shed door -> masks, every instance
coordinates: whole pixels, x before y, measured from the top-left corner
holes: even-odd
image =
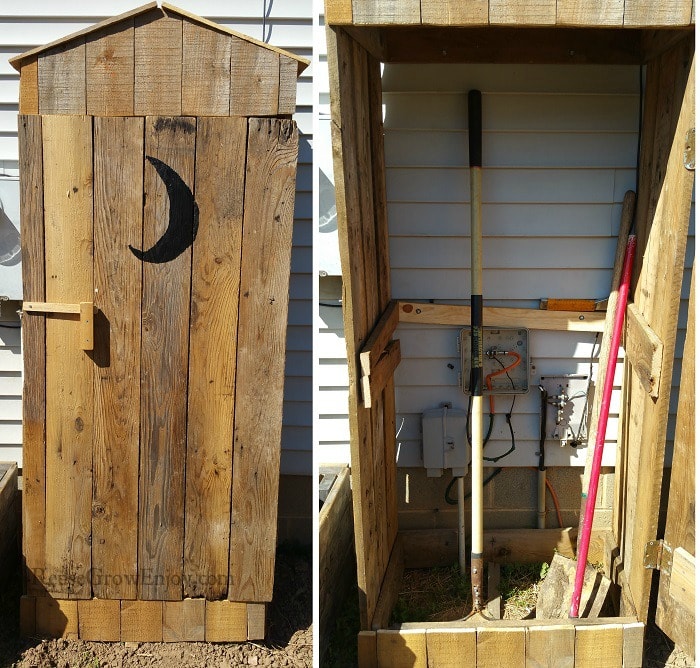
[[[667,515],[656,616],[656,624],[685,652],[693,657],[695,650],[695,555],[695,421],[695,325],[694,270],[693,266],[690,302],[682,368]]]

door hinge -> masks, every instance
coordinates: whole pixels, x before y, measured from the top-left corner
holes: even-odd
[[[687,170],[695,170],[695,128],[693,127],[686,133],[683,157],[684,157],[684,165]]]
[[[644,563],[645,568],[658,570],[666,575],[670,576],[673,559],[673,550],[670,545],[663,540],[648,541],[645,546]]]

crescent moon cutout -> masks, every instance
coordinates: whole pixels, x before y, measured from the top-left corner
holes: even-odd
[[[191,190],[178,174],[168,165],[156,158],[147,155],[146,157],[153,166],[165,185],[169,200],[169,220],[167,228],[159,240],[149,249],[144,251],[129,245],[129,248],[136,257],[145,262],[156,263],[164,263],[174,260],[192,245],[196,237],[199,223],[199,210]]]

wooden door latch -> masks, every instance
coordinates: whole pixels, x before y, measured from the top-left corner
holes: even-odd
[[[59,314],[79,314],[80,340],[80,349],[85,350],[93,350],[94,346],[94,318],[95,308],[93,302],[81,302],[77,304],[34,302],[23,302],[23,312],[27,313],[44,314],[48,313]]]

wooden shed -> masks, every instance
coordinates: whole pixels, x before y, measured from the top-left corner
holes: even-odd
[[[23,634],[138,641],[183,640],[241,641],[265,636],[265,606],[272,598],[277,526],[277,508],[290,260],[298,139],[294,120],[296,80],[308,61],[170,6],[153,2],[11,60],[21,74],[19,126],[23,265],[24,429],[23,553],[27,588],[20,607]]]
[[[655,622],[690,654],[694,653],[694,331],[692,297],[683,361],[665,537],[658,536],[662,479],[681,286],[693,188],[695,96],[693,4],[690,0],[669,3],[548,1],[532,3],[509,0],[485,2],[325,0],[337,208],[343,280],[344,329],[349,363],[351,456],[357,572],[362,630],[358,639],[360,665],[395,666],[502,665],[641,666],[644,624],[649,622],[653,569],[660,570]],[[612,523],[598,535],[594,553],[620,588],[619,616],[588,620],[493,622],[478,618],[462,622],[405,624],[387,628],[404,567],[457,562],[456,531],[398,531],[394,373],[402,358],[395,331],[400,322],[469,326],[471,309],[464,305],[392,300],[382,114],[382,63],[588,64],[644,66],[644,92],[635,225],[639,243],[625,333],[624,420],[618,449]],[[483,537],[492,561],[550,560],[554,549],[574,555],[576,527],[493,531]],[[546,311],[491,307],[484,310],[484,325],[567,331],[597,327],[593,314],[562,312],[553,318]]]

